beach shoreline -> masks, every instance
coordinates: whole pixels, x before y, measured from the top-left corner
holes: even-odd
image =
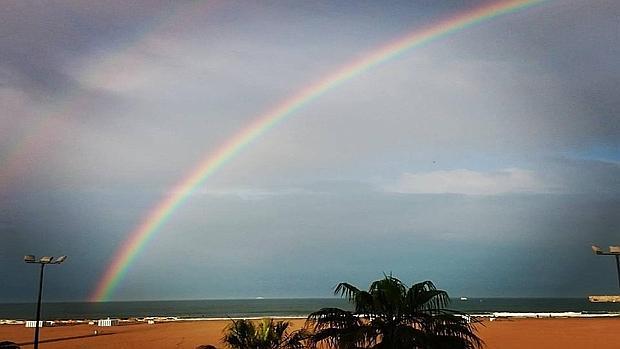
[[[164,321],[151,324],[143,322],[128,322],[114,327],[101,327],[83,323],[41,328],[41,343],[45,343],[45,348],[106,348],[110,347],[121,348],[141,348],[147,343],[150,348],[195,348],[200,345],[210,344],[220,348],[225,348],[220,340],[226,326],[231,320],[214,319],[204,320],[191,320]],[[525,318],[503,317],[490,322],[490,318],[481,318],[477,327],[479,334],[486,344],[486,348],[564,348],[568,349],[587,348],[614,348],[618,346],[614,341],[620,329],[620,318]],[[8,325],[0,325],[0,340],[8,340],[18,343],[23,348],[31,348],[33,329],[20,324]],[[306,320],[302,318],[292,319],[288,317],[283,319],[292,322],[294,328],[301,328]]]
[[[309,314],[301,315],[260,315],[238,316],[209,316],[201,317],[191,316],[187,317],[179,316],[165,316],[159,315],[132,317],[105,317],[108,319],[114,319],[127,324],[144,323],[150,320],[158,323],[163,322],[222,321],[237,320],[241,319],[256,320],[266,318],[271,318],[283,320],[303,320],[307,318]],[[620,317],[620,312],[590,312],[586,311],[578,312],[574,311],[558,312],[505,312],[462,313],[471,318],[494,320],[504,318],[524,319],[557,318],[611,318]],[[90,322],[96,322],[102,318],[85,318],[81,319],[46,319],[42,321],[51,322],[51,326],[58,325],[66,325],[87,324]],[[0,325],[23,325],[29,320],[23,319],[4,319],[0,318]]]

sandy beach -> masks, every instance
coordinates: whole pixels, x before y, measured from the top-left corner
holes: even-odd
[[[113,348],[117,349],[128,348],[193,348],[203,344],[212,344],[219,348],[225,347],[220,342],[223,329],[229,321],[215,320],[205,321],[157,323],[153,325],[137,324],[103,328],[90,325],[79,325],[42,328],[41,333],[41,348]],[[489,349],[534,348],[580,349],[585,348],[618,348],[617,335],[620,331],[620,319],[604,318],[572,319],[501,319],[493,322],[483,321],[479,327],[479,333]],[[1,325],[0,330],[0,340],[11,340],[26,348],[32,348],[33,329],[18,325]],[[292,320],[297,327],[303,325],[303,320]],[[94,330],[98,330],[99,334],[94,336]]]

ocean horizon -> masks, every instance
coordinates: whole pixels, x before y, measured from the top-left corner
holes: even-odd
[[[93,302],[47,302],[42,305],[42,318],[46,320],[72,320],[110,318],[170,317],[183,318],[225,318],[260,317],[304,317],[312,312],[325,307],[337,307],[345,309],[352,309],[346,300],[338,298],[259,298],[257,299],[222,299],[188,300],[136,301]],[[471,314],[487,314],[499,312],[512,313],[564,313],[568,312],[590,314],[620,313],[620,303],[592,303],[585,298],[468,298],[464,300],[454,297],[448,308]],[[0,303],[0,319],[27,320],[34,318],[36,303]]]

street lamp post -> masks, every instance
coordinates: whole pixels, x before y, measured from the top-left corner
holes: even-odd
[[[603,252],[600,247],[596,246],[597,245],[592,245],[592,249],[595,254],[598,255],[608,255],[615,256],[616,261],[616,265],[618,280],[618,284],[620,288],[620,246],[609,246],[609,251],[607,252]]]
[[[42,257],[37,261],[34,255],[27,255],[23,257],[26,263],[33,263],[40,264],[40,273],[38,295],[35,328],[34,349],[38,349],[39,335],[39,327],[41,307],[44,270],[45,265],[50,264],[60,264],[66,260],[67,256],[60,256],[54,260],[54,257],[46,256]]]

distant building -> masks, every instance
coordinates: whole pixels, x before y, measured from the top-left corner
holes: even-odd
[[[103,327],[107,327],[114,326],[118,325],[119,321],[118,319],[112,319],[108,318],[106,319],[102,319],[98,320],[97,326]]]
[[[39,327],[50,327],[54,325],[54,321],[39,321]],[[27,320],[29,321],[26,321],[25,327],[31,328],[35,328],[36,326],[36,321],[32,320]]]

